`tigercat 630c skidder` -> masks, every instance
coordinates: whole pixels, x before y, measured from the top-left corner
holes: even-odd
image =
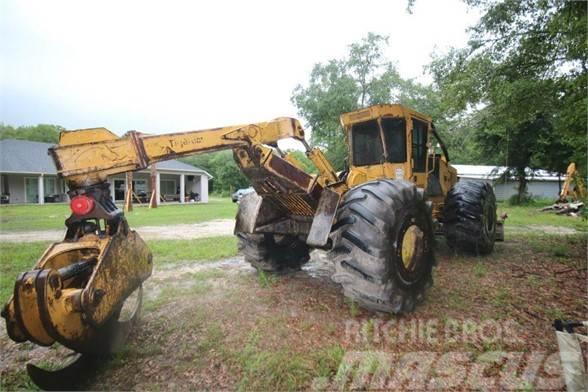
[[[156,162],[204,152],[232,149],[237,164],[256,190],[242,199],[236,219],[235,233],[246,260],[259,270],[275,272],[297,269],[308,260],[311,248],[324,248],[335,265],[333,280],[341,284],[345,295],[368,309],[396,313],[411,312],[432,283],[432,269],[435,262],[433,246],[435,231],[444,231],[449,246],[479,253],[491,253],[497,234],[496,206],[492,188],[484,182],[458,182],[456,170],[448,164],[448,154],[429,117],[399,105],[379,105],[341,115],[341,122],[349,148],[348,169],[338,174],[321,151],[308,145],[301,124],[293,118],[280,118],[267,122],[180,133],[147,136],[133,131],[121,138],[103,128],[62,132],[58,146],[49,149],[59,173],[69,184],[72,215],[66,220],[67,232],[63,241],[50,246],[31,271],[24,273],[17,279],[13,296],[3,310],[9,336],[17,342],[29,341],[46,346],[58,342],[78,353],[92,355],[113,351],[124,337],[123,329],[135,319],[140,300],[142,282],[151,275],[152,255],[138,234],[130,230],[122,212],[111,201],[107,176],[144,169]],[[276,141],[291,137],[302,143],[319,174],[306,173],[292,155],[281,153]],[[139,292],[126,320],[121,320],[122,309],[133,292]],[[35,381],[44,375],[40,369],[29,365],[29,372]]]

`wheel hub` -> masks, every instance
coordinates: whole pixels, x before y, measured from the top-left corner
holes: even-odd
[[[407,271],[412,272],[416,269],[418,261],[422,255],[424,248],[424,233],[417,225],[413,224],[406,229],[402,241],[402,250],[401,254],[402,258],[402,264]]]

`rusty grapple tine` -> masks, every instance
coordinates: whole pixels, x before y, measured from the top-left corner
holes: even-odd
[[[122,309],[124,305],[101,327],[95,333],[91,341],[84,348],[85,354],[72,352],[71,359],[59,369],[50,370],[41,368],[29,362],[26,366],[28,375],[37,386],[44,390],[74,390],[86,387],[84,383],[88,382],[95,373],[97,367],[123,346],[139,317],[142,304],[142,285],[130,296],[137,295],[131,309]]]
[[[43,369],[31,363],[27,363],[26,367],[28,375],[35,385],[44,390],[52,391],[57,390],[73,390],[78,389],[84,381],[88,379],[94,369],[99,362],[101,358],[80,354],[72,354],[72,358],[60,369],[52,370]]]
[[[101,329],[97,335],[98,350],[95,353],[100,354],[114,353],[122,348],[136,323],[139,320],[142,304],[143,289],[142,291],[142,284],[131,296],[131,298],[135,292],[137,297],[132,309],[126,314],[128,312],[122,312],[122,308],[116,312],[114,317],[108,322]],[[104,348],[108,346],[108,352],[100,351],[100,348]]]

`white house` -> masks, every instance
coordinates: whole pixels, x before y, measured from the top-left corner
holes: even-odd
[[[3,203],[17,204],[28,203],[63,202],[67,201],[67,187],[64,181],[58,177],[53,161],[48,154],[48,149],[53,144],[20,140],[7,139],[0,141],[0,191]],[[156,164],[156,188],[159,196],[156,200],[163,201],[178,201],[182,203],[186,200],[192,199],[204,203],[208,202],[208,181],[213,177],[204,170],[176,160],[160,162]],[[148,196],[151,192],[150,168],[133,173],[133,189],[139,199],[148,203]],[[114,201],[122,202],[127,187],[125,174],[109,177],[108,181],[111,185],[111,194]],[[185,198],[178,197],[183,189]]]
[[[469,180],[484,181],[490,182],[493,186],[497,200],[506,200],[517,193],[518,183],[514,177],[505,179],[502,178],[506,168],[501,166],[467,165],[452,164],[456,169],[460,178]],[[533,170],[527,169],[527,182],[528,192],[532,197],[541,198],[556,199],[560,193],[561,185],[565,179],[565,174],[560,177],[557,173],[553,173],[543,170]]]

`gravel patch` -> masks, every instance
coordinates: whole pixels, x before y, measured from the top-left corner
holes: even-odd
[[[139,227],[135,229],[141,236],[141,237],[146,240],[192,239],[217,236],[232,235],[235,223],[235,219],[221,219],[193,224],[183,224],[160,226],[147,226]],[[0,242],[20,242],[43,241],[60,241],[64,237],[66,229],[61,230],[32,231],[28,232],[0,232]]]

